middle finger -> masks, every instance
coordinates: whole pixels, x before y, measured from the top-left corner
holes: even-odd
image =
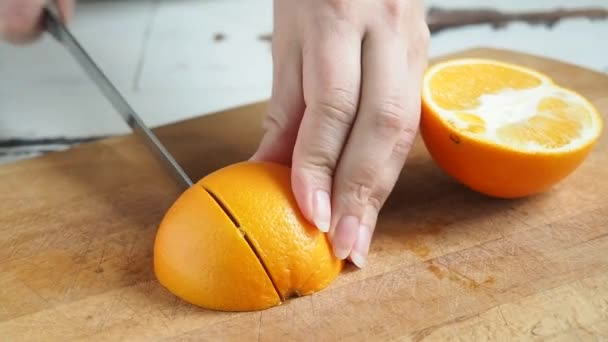
[[[416,130],[416,125],[413,119],[408,124],[407,111],[407,44],[398,35],[385,32],[377,31],[368,33],[363,43],[362,64],[362,87],[360,107],[354,126],[339,163],[334,182],[334,212],[331,237],[334,248],[341,258],[349,255],[360,231],[365,210],[370,206],[379,211],[384,194],[376,192],[377,180],[383,178],[383,173],[394,173],[387,167],[399,167],[389,162],[395,146],[404,130]]]

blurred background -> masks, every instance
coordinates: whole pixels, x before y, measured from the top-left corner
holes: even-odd
[[[272,63],[270,52],[270,39],[272,28],[272,0],[170,0],[94,1],[79,1],[71,29],[99,65],[123,93],[149,126],[157,126],[265,99],[270,96]],[[45,152],[64,149],[82,140],[109,135],[129,133],[129,129],[65,51],[48,36],[44,36],[33,45],[18,48],[0,42],[0,163],[31,157]],[[605,17],[608,6],[608,0],[427,0],[429,22],[432,26],[431,57],[479,46],[499,47],[552,57],[608,74],[608,21]]]

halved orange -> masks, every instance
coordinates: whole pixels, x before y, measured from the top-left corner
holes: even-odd
[[[551,78],[539,72],[519,65],[488,59],[462,58],[438,63],[428,68],[424,76],[422,98],[421,136],[429,152],[439,167],[463,184],[476,191],[492,196],[504,198],[521,197],[545,191],[570,174],[583,162],[597,142],[602,130],[602,119],[595,107],[580,94],[555,84]]]
[[[154,247],[154,271],[161,285],[177,296],[190,303],[209,309],[228,311],[240,311],[261,310],[277,305],[291,298],[313,294],[329,286],[342,270],[343,262],[334,256],[328,238],[305,219],[299,210],[291,188],[289,168],[280,164],[255,162],[240,162],[217,170],[203,178],[183,193],[165,214],[156,236]]]

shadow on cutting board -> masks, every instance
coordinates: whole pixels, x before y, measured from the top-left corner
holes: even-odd
[[[400,177],[380,214],[375,238],[389,237],[396,240],[408,241],[417,235],[423,235],[433,232],[436,236],[443,228],[456,229],[470,229],[468,222],[482,221],[481,218],[495,216],[498,220],[517,205],[520,201],[492,199],[476,193],[461,185],[441,171],[430,157],[420,136],[416,140]],[[160,138],[195,182],[205,175],[230,164],[246,160],[254,153],[263,134],[261,123],[265,114],[266,103],[258,103],[161,128],[157,132]]]

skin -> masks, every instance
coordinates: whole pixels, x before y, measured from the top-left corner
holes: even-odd
[[[351,261],[359,267],[364,267],[380,210],[393,189],[415,138],[419,126],[421,81],[427,62],[429,34],[422,0],[274,0],[274,28],[272,49],[273,65],[273,84],[269,112],[264,122],[265,134],[252,160],[277,162],[292,166],[292,187],[299,206],[305,217],[322,231],[328,232],[336,256]],[[0,0],[0,34],[6,41],[17,44],[32,42],[39,34],[40,10],[46,0]],[[63,19],[67,22],[73,13],[74,1],[60,0],[57,4]]]
[[[32,42],[40,35],[41,31],[40,21],[43,7],[47,2],[46,0],[0,0],[0,37],[7,42],[18,45]],[[73,15],[75,2],[74,0],[57,0],[56,3],[60,19],[67,23]]]

